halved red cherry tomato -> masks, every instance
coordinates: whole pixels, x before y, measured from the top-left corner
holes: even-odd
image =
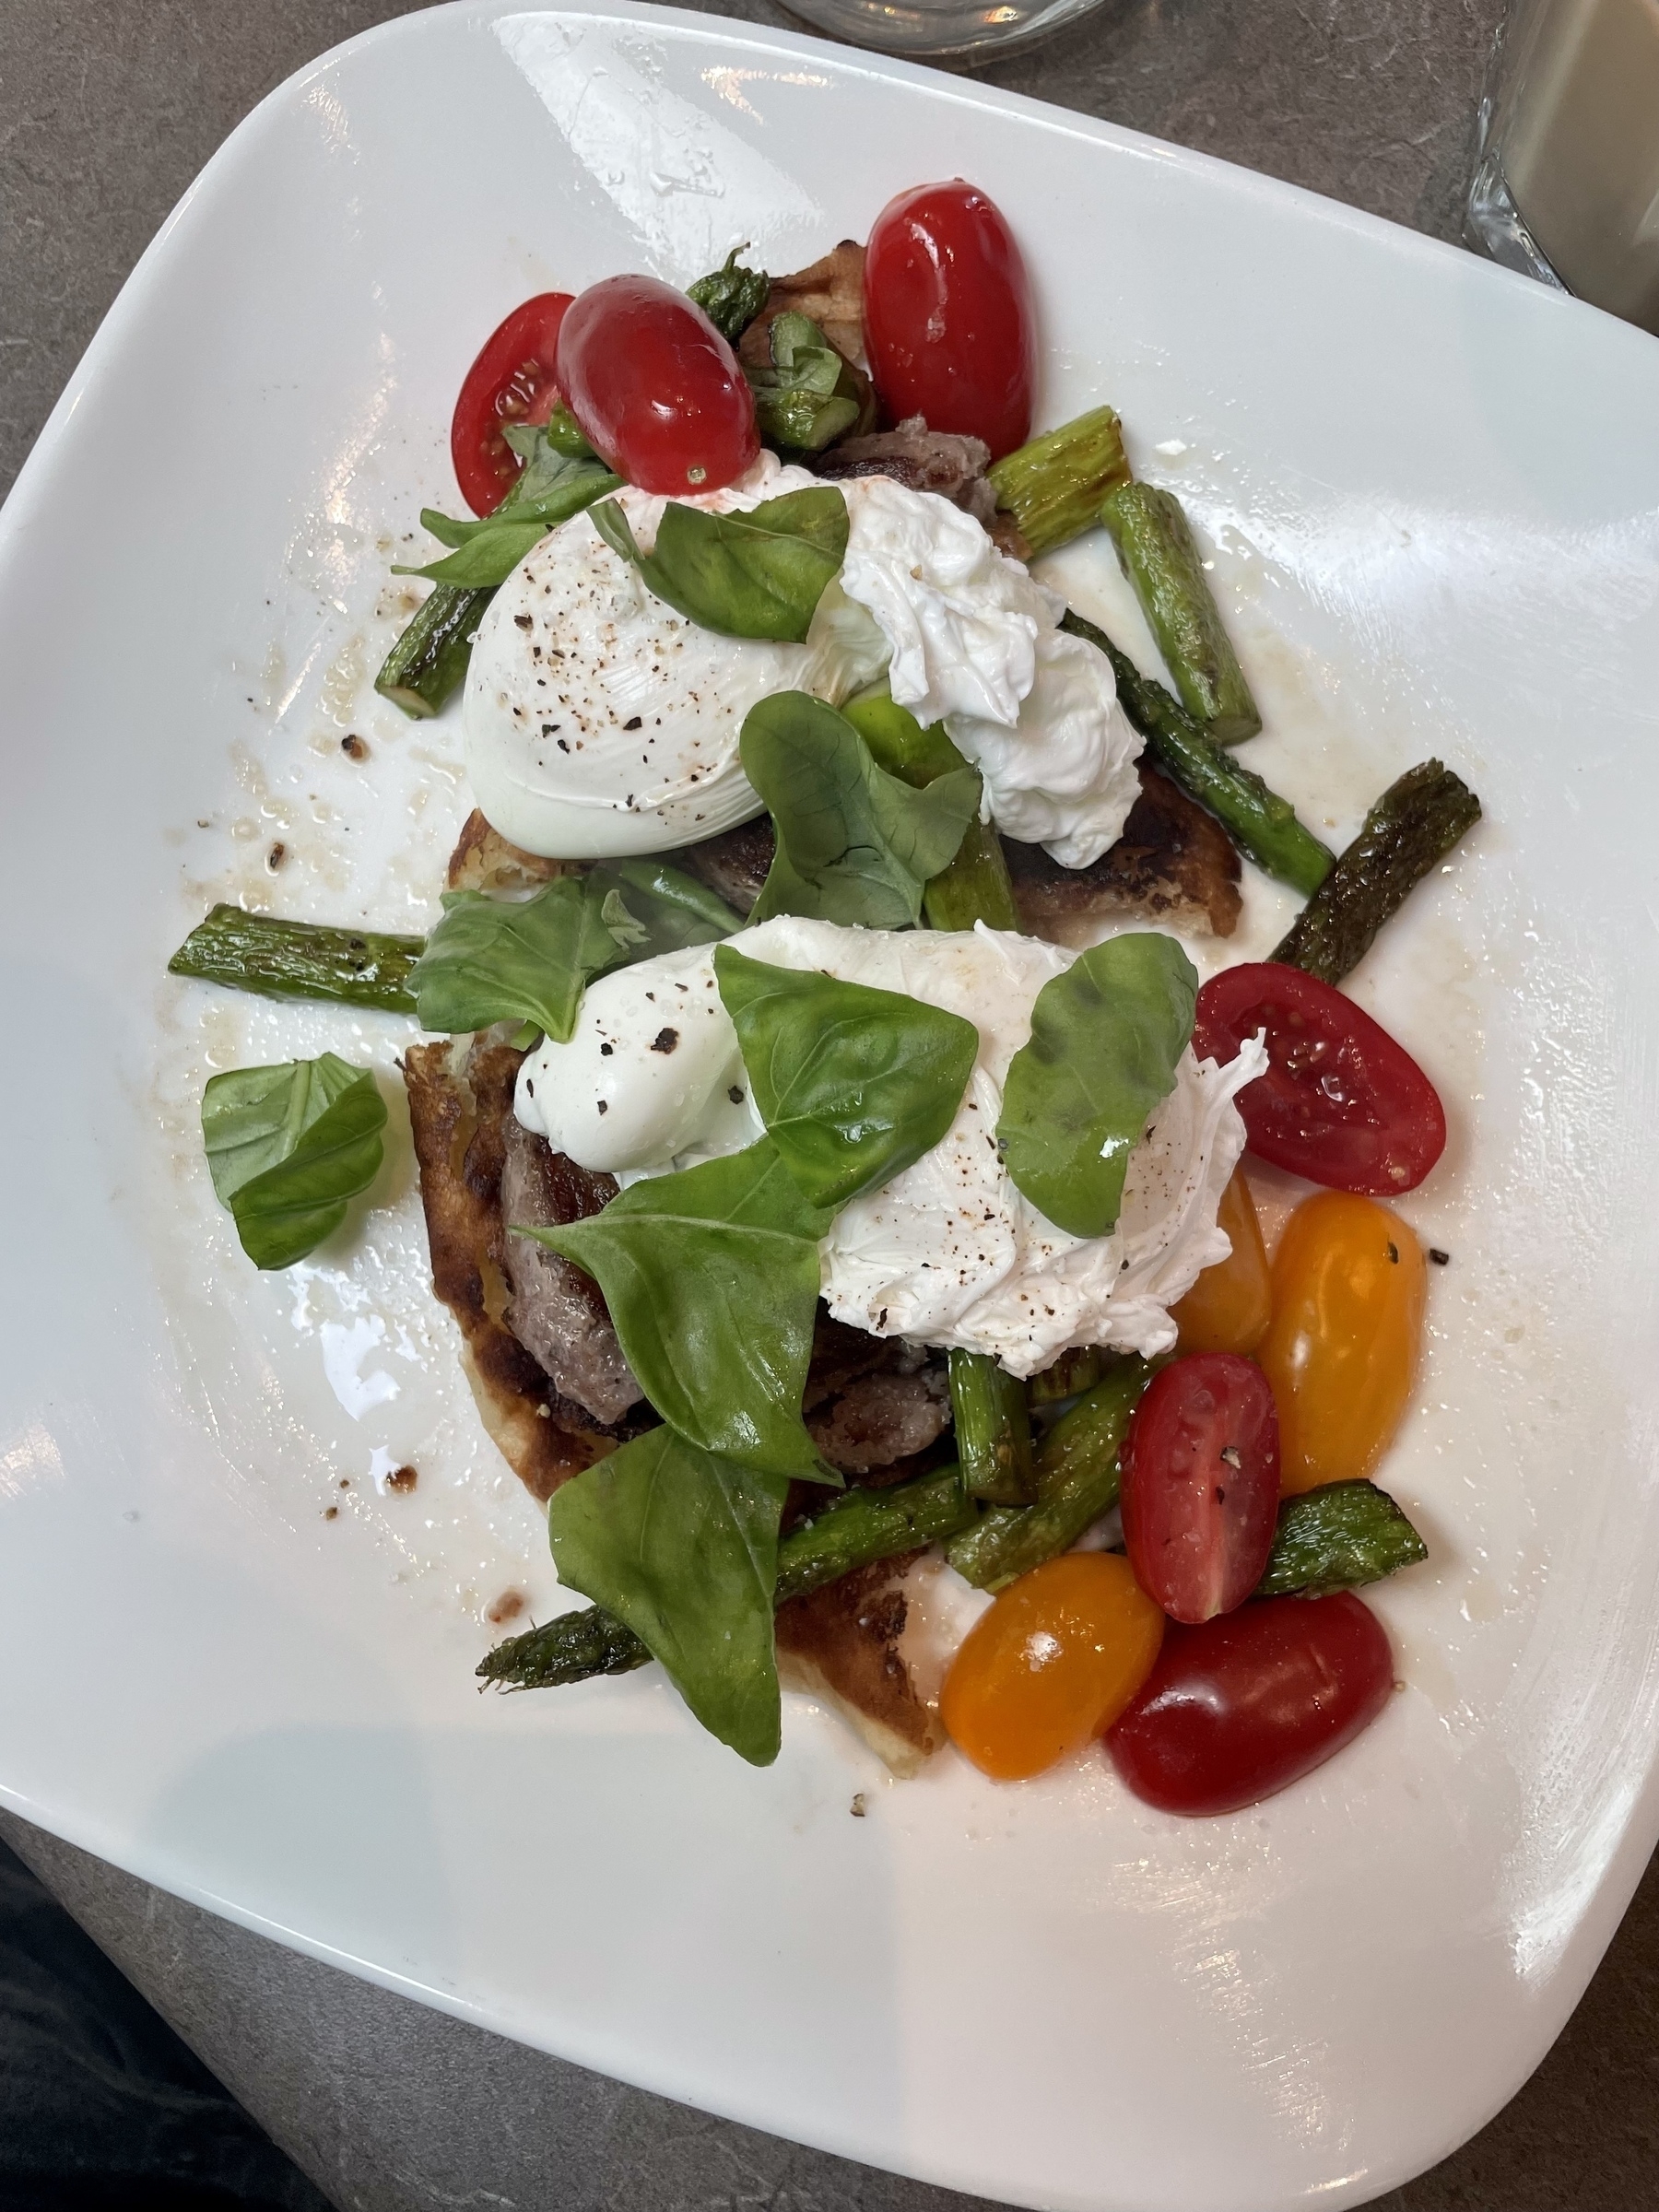
[[[718,490],[742,477],[760,452],[753,396],[731,347],[704,312],[686,296],[654,278],[630,275],[603,280],[580,295],[565,319],[558,348],[558,381],[567,405],[590,442],[629,483],[648,492],[680,496]]]
[[[1213,1353],[1180,1359],[1157,1373],[1135,1409],[1122,1452],[1122,1516],[1126,1550],[1137,1582],[1174,1621],[1196,1625],[1241,1606],[1259,1583],[1272,1548],[1279,1500],[1279,1434],[1273,1392],[1260,1368],[1233,1353]]]
[[[1446,1121],[1439,1097],[1425,1073],[1394,1040],[1342,992],[1300,970],[1269,961],[1240,965],[1211,977],[1198,994],[1193,1048],[1197,1056],[1226,1064],[1235,1058],[1242,1041],[1265,1030],[1269,1069],[1237,1095],[1250,1148],[1258,1158],[1328,1187],[1373,1195],[1397,1194],[1418,1185],[1439,1159],[1446,1143]]]
[[[865,264],[863,302],[865,347],[877,393],[894,420],[920,413],[933,429],[981,437],[996,459],[1024,443],[1030,435],[1036,372],[1034,320],[1029,278],[1017,243],[1001,212],[984,194],[959,180],[913,188],[888,203],[870,233]]]
[[[1163,1616],[1136,1583],[1125,1559],[1093,1551],[1063,1555],[1027,1572],[1006,1589],[968,1634],[952,1663],[941,1693],[940,1714],[954,1743],[982,1772],[1003,1781],[1027,1780],[1084,1747],[1120,1713],[1149,1672],[1164,1630]]]
[[[554,361],[561,325],[574,295],[552,291],[528,300],[503,320],[483,347],[463,382],[452,423],[452,458],[463,497],[477,516],[490,512],[515,481],[524,465],[510,450],[501,432],[505,422],[546,422],[559,395]]]
[[[1359,1734],[1386,1706],[1394,1677],[1386,1632],[1359,1597],[1346,1592],[1320,1598],[1262,1600],[1196,1628],[1171,1628],[1147,1680],[1105,1738],[1112,1762],[1133,1793],[1166,1812],[1196,1816],[1234,1812],[1272,1795],[1315,1769]]]

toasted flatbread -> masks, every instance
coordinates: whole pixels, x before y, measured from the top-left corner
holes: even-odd
[[[605,1425],[559,1393],[553,1382],[505,1324],[510,1293],[503,1268],[500,1187],[503,1118],[512,1112],[512,1084],[520,1056],[508,1046],[461,1038],[410,1049],[403,1064],[437,1296],[456,1319],[464,1339],[463,1364],[488,1434],[534,1496],[545,1502],[563,1482],[654,1422],[654,1417],[633,1416]]]
[[[437,1295],[454,1316],[463,1335],[462,1363],[488,1433],[533,1495],[544,1503],[565,1481],[657,1420],[646,1406],[607,1425],[566,1396],[506,1324],[512,1306],[505,1263],[501,1190],[519,1053],[488,1034],[411,1048],[404,1067]],[[891,1561],[781,1609],[779,1632],[780,1666],[787,1686],[830,1699],[896,1772],[911,1772],[938,1739],[897,1646],[905,1609],[877,1595],[900,1570]],[[846,1456],[866,1478],[885,1483],[918,1471],[936,1449],[948,1415],[938,1378],[926,1366],[906,1370],[905,1347],[821,1320],[806,1398],[816,1434],[824,1441],[843,1439]],[[891,1431],[886,1447],[877,1430],[884,1420]]]
[[[500,892],[531,890],[572,868],[576,864],[533,855],[512,844],[476,809],[467,818],[448,865],[446,880],[448,889]]]
[[[858,1570],[815,1593],[790,1600],[778,1609],[776,1627],[779,1674],[785,1688],[823,1698],[846,1718],[895,1775],[912,1777],[946,1739],[936,1712],[923,1699],[900,1645],[908,1614],[903,1581],[921,1554],[918,1550]]]
[[[1234,933],[1241,911],[1240,855],[1218,823],[1156,770],[1144,762],[1139,767],[1141,791],[1117,842],[1090,867],[1072,870],[1054,861],[1041,848],[1003,839],[1021,922],[1034,934],[1063,943],[1104,918],[1130,917],[1179,924],[1225,937]]]

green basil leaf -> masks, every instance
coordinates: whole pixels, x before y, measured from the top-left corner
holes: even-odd
[[[594,451],[563,400],[556,401],[546,425],[535,426],[521,423],[504,423],[501,427],[503,439],[510,448],[526,465],[527,476],[532,465],[548,465],[555,455],[582,460],[594,457]]]
[[[981,782],[976,771],[963,765],[917,790],[879,768],[861,734],[838,711],[803,692],[782,692],[758,702],[745,720],[739,744],[744,772],[772,813],[777,840],[775,859],[750,919],[755,924],[782,912],[850,924],[897,930],[918,923],[925,884],[950,864],[980,806]]]
[[[687,295],[702,310],[729,344],[734,345],[767,304],[771,283],[766,272],[751,270],[737,264],[738,248],[731,252],[723,266],[689,285]]]
[[[627,1187],[597,1215],[562,1227],[529,1230],[509,1225],[572,1260],[599,1282],[625,1355],[652,1406],[690,1444],[765,1474],[840,1482],[818,1457],[801,1416],[819,1286],[818,1243],[832,1218],[806,1202],[769,1136],[741,1152]]]
[[[559,1579],[624,1621],[660,1661],[702,1725],[756,1766],[770,1764],[779,1750],[781,1718],[773,1630],[779,1524],[786,1481],[697,1449],[665,1426],[627,1443],[559,1489],[548,1507],[549,1538]]]
[[[499,586],[547,532],[619,487],[622,480],[595,461],[572,458],[549,442],[546,429],[538,429],[524,471],[491,516],[457,521],[430,509],[422,510],[421,524],[442,543],[456,548],[448,558],[421,567],[393,563],[393,573],[413,574],[467,589]]]
[[[764,441],[790,453],[818,453],[849,431],[874,427],[874,394],[868,382],[828,342],[819,327],[805,315],[789,311],[774,317],[768,333],[772,366],[745,371],[755,395],[758,425]]]
[[[245,1253],[262,1269],[282,1269],[306,1254],[340,1225],[350,1199],[368,1187],[381,1168],[386,1108],[372,1074],[326,1053],[315,1060],[228,1071],[208,1079],[201,1109],[205,1149],[217,1195],[232,1216]]]
[[[744,926],[743,919],[706,887],[688,875],[656,858],[608,862],[594,868],[589,878],[605,892],[614,893],[636,936],[640,957],[719,941]]]
[[[1033,1005],[1030,1039],[1010,1063],[997,1135],[1009,1175],[1021,1193],[1055,1226],[1077,1237],[1104,1237],[1117,1223],[1128,1159],[1155,1109],[1173,1088],[1177,1063],[1191,1039],[1198,976],[1176,940],[1158,933],[1131,933],[1094,947],[1042,987]]]
[[[435,582],[470,589],[499,586],[547,531],[548,525],[542,522],[488,518],[481,531],[445,558],[424,565],[393,563],[391,573],[420,576]]]
[[[459,547],[479,535],[498,526],[495,515],[480,519],[456,520],[430,508],[422,508],[419,519],[422,527],[447,547]]]
[[[723,945],[713,957],[722,999],[735,1026],[756,1106],[796,1184],[811,1205],[835,1210],[889,1180],[941,1141],[956,1115],[976,1058],[980,1037],[972,1022],[906,995],[764,963]]]
[[[591,484],[598,475],[609,473],[594,454],[569,413],[560,406],[547,426],[503,425],[504,440],[524,465],[495,512],[497,516],[531,513],[554,498],[571,495],[585,479]]]
[[[877,764],[902,782],[920,789],[942,775],[969,765],[941,722],[924,727],[909,711],[894,702],[885,686],[847,700],[840,710],[865,741]]]
[[[527,900],[511,901],[472,890],[442,894],[443,914],[408,975],[422,1028],[453,1032],[477,1030],[498,1020],[532,1021],[559,1041],[569,1041],[587,982],[637,955],[622,932],[607,926],[604,912],[606,888],[586,877],[558,877]]]
[[[443,894],[444,913],[409,974],[422,1027],[450,1033],[477,1030],[499,1020],[517,1020],[568,1042],[588,982],[611,970],[656,954],[718,940],[743,926],[740,917],[694,879],[659,860],[608,863],[582,876],[561,876],[527,900],[506,900],[474,891]]]
[[[804,642],[822,592],[841,566],[849,529],[845,498],[836,486],[819,486],[787,493],[742,514],[718,514],[670,501],[663,512],[653,553],[641,553],[623,509],[608,500],[592,509],[594,524],[615,552],[637,567],[649,590],[700,627],[735,637]]]

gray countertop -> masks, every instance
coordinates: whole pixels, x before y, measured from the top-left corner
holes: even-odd
[[[787,2145],[562,2065],[340,1974],[170,1898],[6,1816],[0,1831],[335,2204],[356,2212],[462,2206],[616,2212],[944,2212],[971,2201]],[[261,96],[326,47],[405,7],[365,0],[0,0],[0,490],[8,486],[52,404],[136,256],[218,142]],[[1500,0],[1111,0],[1053,42],[982,71],[990,80],[1187,144],[1341,198],[1441,237],[1457,237],[1479,76]],[[1559,2212],[1653,2204],[1659,2190],[1659,1862],[1654,1863],[1580,2010],[1530,2085],[1480,2136],[1441,2167],[1381,2202],[1392,2212]],[[730,0],[708,11],[787,24],[768,0]]]

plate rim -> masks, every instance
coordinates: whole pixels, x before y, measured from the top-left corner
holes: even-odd
[[[1541,312],[1593,316],[1602,331],[1595,343],[1617,349],[1659,346],[1659,340],[1567,294],[1554,293],[1453,243],[1241,164],[924,64],[845,47],[819,34],[631,0],[532,8],[501,0],[448,0],[446,5],[376,24],[317,55],[272,88],[234,126],[183,192],[124,279],[51,410],[0,510],[0,591],[5,589],[5,564],[43,508],[46,482],[84,395],[118,361],[127,331],[176,249],[178,233],[192,209],[249,150],[271,120],[339,64],[378,45],[422,41],[458,18],[481,25],[510,17],[547,17],[575,23],[626,23],[692,42],[794,57],[831,56],[840,69],[947,97],[971,110],[1027,119],[1049,131],[1218,180],[1236,197],[1285,208],[1431,266],[1460,265],[1465,281],[1528,288]],[[1380,2179],[1374,2169],[1357,2193],[1337,2186],[1322,2193],[1330,2204],[1361,2204],[1413,2177],[1467,2140],[1508,2103],[1537,2067],[1584,1992],[1629,1903],[1659,1833],[1659,1749],[1650,1746],[1641,1786],[1630,1801],[1622,1835],[1571,1937],[1544,2013],[1554,2023],[1500,2097],[1425,2159],[1414,2152]],[[392,1992],[579,2066],[524,2024],[505,2027],[479,2002],[370,1959],[240,1903],[206,1884],[162,1878],[138,1851],[108,1841],[96,1818],[61,1818],[0,1777],[0,1804],[23,1819],[201,1909]],[[895,2159],[881,2161],[887,2170],[937,2185],[973,2190],[971,2178]],[[700,2100],[700,2107],[765,2130],[772,2124],[735,2100],[721,2106]],[[803,2134],[793,2136],[837,2156],[862,2158],[841,2143]],[[641,2082],[652,2093],[673,2099],[677,2092]]]

